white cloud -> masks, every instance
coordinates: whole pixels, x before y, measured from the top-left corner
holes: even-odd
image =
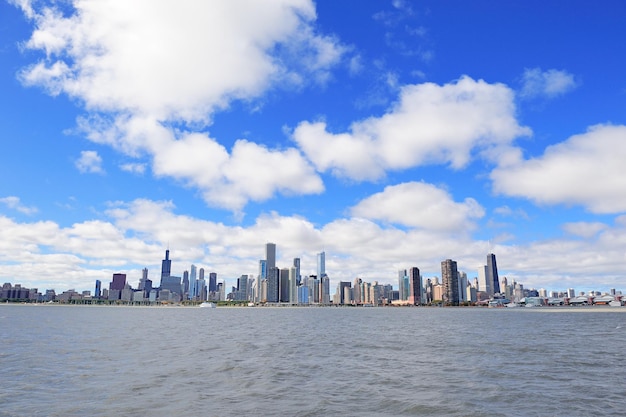
[[[97,173],[101,174],[105,172],[102,167],[102,159],[96,151],[81,151],[81,156],[75,161],[75,165],[81,173]]]
[[[21,202],[20,198],[15,196],[8,196],[6,197],[0,198],[0,202],[9,208],[16,210],[21,213],[29,215],[36,213],[38,211],[36,207],[32,207],[24,206]]]
[[[484,157],[495,160],[511,152],[511,142],[518,136],[530,134],[530,129],[520,126],[515,118],[515,109],[512,90],[503,85],[476,81],[468,77],[462,77],[459,81],[441,86],[430,83],[402,87],[399,102],[382,117],[373,117],[352,124],[350,132],[335,134],[328,132],[325,122],[301,122],[293,132],[293,137],[305,154],[316,166],[319,171],[331,171],[335,175],[360,181],[377,179],[383,176],[386,170],[399,170],[427,164],[446,163],[457,170],[468,164],[474,152],[481,152]]]
[[[142,163],[124,163],[119,166],[121,170],[132,173],[140,175],[144,175],[146,168],[146,164]]]
[[[295,50],[307,59],[307,75],[318,74],[323,78],[329,67],[337,63],[344,49],[331,38],[316,35],[309,24],[315,19],[314,4],[308,0],[283,0],[263,3],[247,0],[212,1],[200,3],[192,1],[177,2],[150,0],[132,1],[115,0],[104,2],[74,1],[76,12],[68,17],[52,6],[39,8],[32,16],[37,28],[26,44],[28,48],[46,51],[47,58],[22,71],[25,83],[45,86],[53,92],[62,92],[82,100],[88,109],[148,115],[159,120],[206,120],[212,111],[227,106],[231,100],[256,98],[274,82],[283,81],[282,76],[293,76],[294,55],[281,54],[279,61],[272,56],[273,50],[279,43],[285,51]],[[28,16],[31,9],[23,8]]]
[[[607,229],[609,225],[599,222],[573,222],[569,223],[566,223],[562,225],[563,230],[570,234],[575,236],[579,236],[585,238],[590,238],[596,236],[600,232]]]
[[[351,214],[355,216],[434,231],[453,231],[461,233],[474,227],[473,221],[484,215],[484,210],[473,198],[468,198],[462,203],[456,203],[448,192],[433,185],[420,182],[411,182],[387,187],[382,191],[363,200],[351,209]]]
[[[32,9],[29,2],[21,7],[37,26],[25,47],[46,52],[46,57],[20,72],[24,84],[42,86],[52,94],[63,93],[79,99],[91,113],[79,121],[79,128],[93,141],[109,145],[130,156],[152,156],[154,175],[172,177],[200,190],[209,204],[238,211],[250,200],[270,199],[276,191],[288,194],[317,193],[323,190],[321,179],[296,149],[274,150],[242,140],[235,144],[230,154],[217,140],[197,131],[197,126],[209,123],[213,112],[226,107],[234,100],[253,100],[274,86],[300,88],[308,83],[325,83],[330,77],[330,69],[340,62],[347,50],[333,37],[316,34],[311,23],[316,19],[314,4],[309,0],[279,0],[271,2],[232,0],[204,2],[140,0],[131,3],[116,0],[105,2],[73,2],[76,12],[68,16],[57,10],[54,5]],[[101,172],[99,156],[93,153],[83,153],[77,165],[82,172]],[[167,126],[170,121],[181,122],[176,130]],[[137,171],[138,165],[125,165],[122,169]]]
[[[618,213],[626,211],[626,193],[620,191],[626,189],[626,177],[623,173],[626,156],[626,126],[598,125],[592,127],[585,133],[573,136],[565,141],[548,147],[541,157],[525,160],[496,168],[491,174],[494,189],[497,193],[528,198],[539,204],[557,204],[580,205],[595,213]]]
[[[175,178],[187,186],[198,188],[207,204],[239,212],[249,200],[262,201],[270,198],[277,193],[288,195],[317,194],[324,190],[323,182],[312,166],[296,148],[279,149],[269,149],[263,146],[243,139],[236,141],[230,153],[227,149],[205,133],[181,132],[176,137],[172,130],[148,118],[131,117],[133,118],[118,118],[112,127],[100,124],[86,127],[91,139],[100,143],[106,143],[130,155],[146,154],[152,158],[152,169],[155,176]]]
[[[553,69],[543,71],[539,68],[525,69],[522,78],[522,88],[519,95],[524,98],[544,97],[551,98],[564,94],[576,88],[578,84],[574,78],[574,76],[566,71]]]
[[[272,241],[278,244],[278,265],[290,265],[294,257],[302,258],[303,274],[315,272],[315,254],[324,249],[327,255],[327,269],[334,286],[338,280],[352,280],[356,275],[368,281],[396,284],[397,269],[417,266],[427,276],[439,275],[441,259],[454,258],[471,279],[476,275],[476,267],[484,262],[488,249],[497,254],[501,274],[524,284],[526,288],[551,287],[559,290],[585,283],[587,289],[609,286],[618,286],[623,277],[619,274],[626,250],[626,216],[616,218],[615,223],[604,228],[596,227],[597,233],[590,237],[539,241],[520,246],[473,241],[465,234],[454,231],[415,228],[404,230],[391,226],[384,227],[364,218],[349,217],[318,226],[299,216],[282,216],[277,213],[261,215],[250,226],[231,226],[175,213],[177,208],[170,202],[136,200],[128,203],[114,202],[104,214],[109,220],[87,221],[64,227],[49,221],[22,224],[0,215],[2,265],[0,279],[29,285],[34,281],[39,288],[76,289],[92,289],[95,279],[109,281],[113,272],[127,272],[129,282],[138,282],[143,267],[149,268],[149,276],[157,281],[165,248],[169,246],[173,261],[173,270],[180,275],[192,263],[218,273],[218,278],[231,280],[243,274],[256,275],[265,242]],[[560,262],[545,263],[546,253]],[[597,282],[589,281],[589,276],[603,277]]]

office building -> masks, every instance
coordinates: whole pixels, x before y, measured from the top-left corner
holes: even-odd
[[[415,267],[411,267],[409,271],[408,278],[409,283],[408,287],[408,300],[411,304],[416,305],[422,304],[422,286],[420,273],[419,268]]]
[[[441,262],[443,289],[442,293],[444,304],[457,305],[459,304],[459,290],[458,277],[457,262],[450,259]]]
[[[487,255],[487,280],[492,284],[493,294],[500,294],[500,286],[497,267],[495,254],[491,253]]]

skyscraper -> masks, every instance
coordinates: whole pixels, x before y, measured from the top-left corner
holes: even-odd
[[[161,279],[161,284],[164,277],[166,277],[170,276],[171,272],[171,261],[169,258],[169,249],[167,249],[165,254],[165,258],[162,262]]]
[[[492,282],[488,279],[487,266],[482,264],[478,269],[478,291],[486,293],[489,297],[493,295],[493,289]]]
[[[487,255],[487,281],[491,283],[493,289],[493,293],[496,294],[500,293],[500,287],[498,274],[495,254],[491,253]]]
[[[321,279],[326,275],[325,268],[325,252],[323,251],[317,254],[317,276],[319,280],[323,280]]]
[[[213,272],[209,273],[209,292],[215,292],[218,290],[217,285],[217,273]]]
[[[417,267],[412,267],[409,271],[409,293],[408,300],[411,304],[416,305],[422,304],[422,299],[421,301],[422,293],[422,288],[420,272]]]
[[[266,255],[265,259],[267,262],[266,266],[268,271],[272,268],[276,267],[276,244],[272,243],[266,243]]]
[[[118,273],[114,273],[109,288],[111,290],[119,290],[119,291],[123,290],[126,283],[126,274]]]
[[[441,262],[443,289],[443,302],[452,305],[459,305],[459,292],[458,277],[457,262],[450,259]]]
[[[300,272],[301,265],[300,258],[294,258],[293,263],[293,267],[296,268],[296,273],[295,271],[296,277],[296,286],[300,286],[301,284],[301,270]]]

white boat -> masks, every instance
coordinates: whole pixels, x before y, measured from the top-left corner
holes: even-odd
[[[216,305],[214,303],[208,302],[204,302],[200,304],[199,307],[204,308],[216,308]]]

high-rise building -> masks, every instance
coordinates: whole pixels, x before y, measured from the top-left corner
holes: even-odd
[[[279,301],[280,292],[280,286],[279,282],[280,278],[280,271],[277,267],[273,267],[268,269],[267,288],[266,301],[271,303],[273,302],[275,303]]]
[[[171,272],[171,261],[169,258],[169,249],[167,249],[165,254],[165,258],[162,262],[161,275],[161,280],[165,277],[170,276]]]
[[[398,284],[399,298],[400,300],[404,300],[408,299],[404,296],[406,295],[408,298],[408,287],[405,292],[405,286],[406,270],[403,269],[398,271]]]
[[[317,278],[321,280],[326,275],[325,266],[325,252],[323,251],[317,254]]]
[[[443,302],[452,305],[459,305],[459,292],[458,277],[457,262],[450,259],[441,262],[443,289]]]
[[[477,290],[485,293],[490,297],[494,295],[493,289],[492,282],[488,279],[487,266],[482,264],[478,269],[478,286]]]
[[[355,305],[359,305],[362,304],[362,282],[361,278],[356,278],[354,279],[353,286],[353,296],[354,300],[353,300]]]
[[[301,285],[301,262],[300,258],[294,258],[293,263],[293,267],[296,268],[296,273],[295,271],[296,277],[296,285],[299,286]]]
[[[265,259],[267,263],[266,266],[268,271],[272,268],[276,267],[276,244],[272,243],[266,243],[266,255]]]
[[[298,292],[297,290],[299,286],[298,283],[299,279],[298,278],[298,269],[295,265],[290,268],[289,273],[289,302],[293,305],[299,303]]]
[[[209,273],[209,287],[208,285],[209,292],[215,292],[218,290],[217,285],[217,273],[213,272]]]
[[[109,290],[117,290],[121,291],[125,287],[126,281],[126,274],[118,273],[114,273],[112,279],[112,281],[109,286]]]
[[[491,253],[487,255],[487,279],[491,284],[493,289],[493,293],[496,294],[500,293],[500,286],[497,267],[495,254]]]
[[[190,269],[189,278],[189,299],[194,300],[198,297],[199,299],[197,289],[198,291],[197,284],[197,267],[193,264],[192,264]]]
[[[94,299],[95,298],[100,298],[101,296],[101,280],[96,280],[95,285]]]
[[[284,268],[280,270],[279,289],[279,301],[285,303],[290,302],[290,284],[289,286],[290,269]]]
[[[409,271],[409,293],[408,300],[411,304],[416,305],[422,304],[422,286],[420,273],[419,268],[415,267],[411,267]]]

